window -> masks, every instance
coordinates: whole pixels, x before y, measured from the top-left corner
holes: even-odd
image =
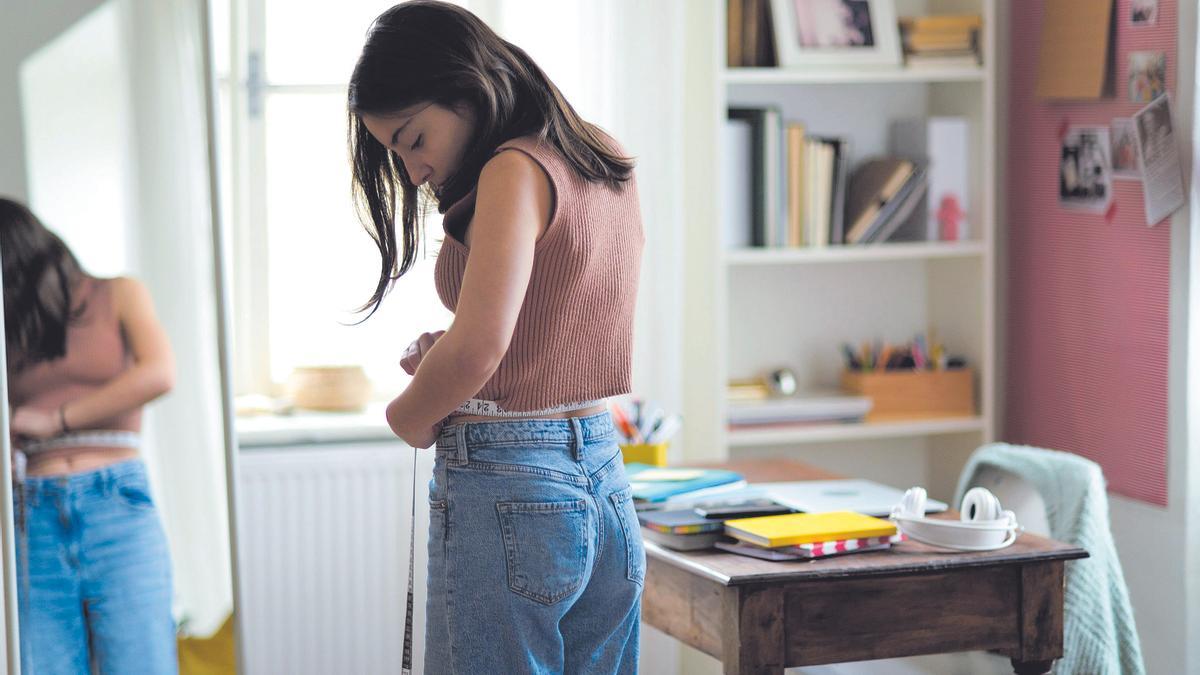
[[[231,0],[213,11],[221,114],[219,122],[225,218],[232,226],[236,389],[240,393],[277,393],[295,366],[362,364],[380,396],[400,392],[409,379],[398,364],[402,350],[422,332],[448,328],[453,316],[439,304],[431,271],[442,236],[440,216],[434,209],[426,218],[425,240],[416,265],[396,285],[377,313],[363,324],[351,325],[363,316],[354,312],[373,291],[380,262],[375,247],[353,210],[346,140],[346,84],[371,21],[394,3],[364,0],[331,3],[314,0]],[[604,106],[602,67],[606,53],[597,39],[578,39],[601,22],[603,10],[587,0],[478,0],[464,3],[512,41],[528,51],[586,119],[605,125],[611,114]]]

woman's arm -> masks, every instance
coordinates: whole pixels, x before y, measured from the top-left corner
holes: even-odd
[[[113,303],[119,322],[127,338],[134,362],[129,368],[100,388],[85,396],[67,403],[62,410],[68,428],[72,430],[86,429],[95,424],[141,406],[168,392],[173,387],[175,375],[174,359],[166,333],[157,318],[150,294],[143,284],[131,278],[113,279]]]
[[[487,163],[481,173],[471,235],[472,241],[454,319],[448,330],[425,354],[409,386],[388,406],[387,419],[396,434],[415,447],[429,447],[437,424],[464,401],[477,393],[492,376],[509,346],[532,273],[535,245],[550,217],[552,196],[549,178],[533,159],[517,151],[503,151]]]

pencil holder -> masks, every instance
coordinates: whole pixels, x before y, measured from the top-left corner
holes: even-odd
[[[656,444],[619,444],[623,457],[624,463],[640,463],[655,466],[667,466],[667,450],[669,443],[658,443]]]
[[[975,414],[973,374],[969,368],[935,371],[901,371],[867,372],[847,371],[842,374],[842,389],[847,393],[870,397],[874,403],[866,418],[867,422],[877,422],[944,417],[969,416]]]

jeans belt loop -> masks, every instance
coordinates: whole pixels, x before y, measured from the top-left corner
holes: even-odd
[[[571,417],[569,419],[573,434],[573,441],[572,443],[575,461],[583,461],[585,439],[581,423],[578,417]]]
[[[468,464],[468,458],[466,436],[466,423],[462,423],[457,425],[455,429],[455,448],[451,458],[451,463],[461,466]]]

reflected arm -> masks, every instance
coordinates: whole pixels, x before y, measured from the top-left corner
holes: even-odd
[[[170,391],[174,385],[175,363],[167,335],[156,315],[150,294],[143,284],[131,278],[114,279],[113,297],[118,319],[127,339],[135,363],[101,388],[64,405],[63,412],[67,427],[72,430],[84,429],[125,412],[140,407]]]

